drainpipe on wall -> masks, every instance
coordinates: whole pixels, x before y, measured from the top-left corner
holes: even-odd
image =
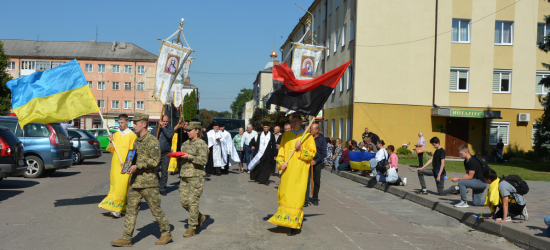
[[[134,62],[134,78],[133,83],[134,81],[133,87],[134,91],[133,105],[132,103],[133,109],[134,116],[135,116],[136,108],[136,90],[138,82],[137,84],[136,80],[137,70],[137,64],[135,59]]]
[[[350,80],[354,83],[356,70],[356,55],[357,27],[357,8],[358,0],[355,0],[354,7],[355,8],[354,15],[350,20],[354,20],[354,39],[353,43],[354,43],[353,49],[352,60],[352,76]],[[355,85],[350,83],[347,83],[351,85],[351,102],[350,107],[351,105],[350,131],[351,129],[350,134],[351,138],[353,138],[354,112],[354,106],[355,102],[354,99]]]
[[[436,71],[437,45],[437,40],[438,14],[438,0],[436,0],[435,11],[435,25],[434,48],[434,61],[433,80],[433,92],[432,103],[432,107],[436,107],[435,100],[436,80]]]

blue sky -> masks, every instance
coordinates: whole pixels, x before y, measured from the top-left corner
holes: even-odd
[[[39,1],[6,1],[1,4],[5,10],[2,15],[4,23],[0,29],[0,38],[35,40],[51,41],[87,41],[95,39],[96,25],[99,26],[98,42],[126,41],[137,45],[155,54],[159,51],[160,42],[157,38],[166,38],[175,31],[181,18],[185,18],[184,33],[190,45],[196,52],[191,55],[197,58],[191,66],[190,81],[198,87],[201,94],[201,108],[222,111],[227,110],[239,91],[242,87],[251,88],[257,74],[270,60],[269,56],[274,44],[280,60],[280,47],[305,12],[294,4],[297,3],[307,9],[314,0],[281,0],[193,1],[147,1],[143,0],[127,1],[71,1],[61,0]],[[211,73],[233,73],[231,74],[209,74]]]

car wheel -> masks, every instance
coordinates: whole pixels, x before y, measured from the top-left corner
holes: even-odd
[[[81,155],[79,151],[77,150],[72,150],[72,156],[71,154],[72,164],[75,165],[80,164],[82,160],[81,159]]]
[[[44,170],[44,164],[42,160],[39,157],[35,156],[27,156],[25,158],[27,162],[28,168],[27,166],[27,170],[23,175],[24,177],[29,178],[37,178],[41,176],[43,174]]]

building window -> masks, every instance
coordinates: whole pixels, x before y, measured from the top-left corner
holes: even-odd
[[[465,43],[469,43],[470,41],[470,20],[466,20],[454,19],[452,21],[452,42]]]
[[[512,72],[510,71],[496,71],[494,72],[493,81],[493,93],[510,93],[511,91],[511,81],[512,77],[511,76]]]
[[[347,89],[351,89],[352,82],[353,78],[353,71],[351,66],[349,66],[347,70]]]
[[[51,62],[51,67],[52,69],[57,67],[65,63],[66,62],[60,61],[55,61]]]
[[[112,73],[120,73],[120,66],[118,65],[112,65]]]
[[[117,100],[112,100],[111,103],[111,109],[119,109],[119,101]]]
[[[338,32],[337,29],[334,33],[334,52],[338,51],[337,50],[337,47],[339,39],[338,34]]]
[[[512,45],[513,43],[513,22],[496,21],[495,28],[495,44],[500,45]]]
[[[145,72],[145,67],[142,65],[138,65],[137,68],[137,74],[144,74]]]
[[[141,110],[145,109],[144,108],[144,101],[137,101],[136,104],[136,109]]]
[[[85,72],[93,72],[93,65],[91,64],[85,64]]]
[[[342,38],[341,42],[342,40],[341,45],[342,47],[345,46],[346,38],[347,26],[345,23],[342,30]]]
[[[491,122],[490,126],[490,130],[489,141],[490,145],[496,145],[501,138],[504,144],[505,145],[509,145],[509,122]]]
[[[119,90],[119,82],[112,82],[112,90]]]
[[[535,122],[533,122],[532,137],[532,146],[535,146],[535,134],[538,130],[539,123]]]
[[[126,74],[131,74],[132,72],[132,66],[130,65],[125,65],[124,72]]]
[[[354,21],[352,20],[350,20],[350,30],[349,34],[350,32],[349,40],[350,42],[354,40]]]
[[[105,90],[105,82],[103,81],[98,81],[97,84],[97,89],[100,90]]]
[[[339,0],[335,0],[336,4],[335,5],[335,9],[338,9],[339,7]]]
[[[537,44],[540,43],[544,43],[544,37],[547,36],[550,31],[550,25],[548,25],[544,23],[538,23],[537,26]]]
[[[107,72],[105,70],[105,64],[98,64],[98,73],[103,73]]]
[[[547,77],[550,76],[550,72],[549,74],[537,74],[536,77],[536,94],[543,95],[549,94],[547,93],[550,92],[550,90],[549,88],[544,86],[541,84],[540,83],[542,79]]]
[[[321,15],[322,17],[321,11],[321,7],[318,12],[317,24],[318,28],[320,28],[321,20]]]
[[[467,92],[469,88],[469,69],[467,68],[452,68],[450,74],[450,91],[453,92]]]
[[[343,122],[343,118],[340,118],[339,121],[339,138],[343,139],[341,140],[344,141],[343,138],[344,140],[343,135],[343,126],[344,128]]]
[[[340,92],[343,92],[344,86],[344,75],[342,75],[339,80]]]
[[[51,62],[49,61],[36,61],[36,69],[39,70],[47,70],[51,69]]]
[[[323,124],[324,122],[323,131],[323,135],[327,135],[328,137],[328,120],[324,120]]]
[[[122,108],[127,109],[132,109],[132,102],[130,101],[124,101],[124,107]]]
[[[351,118],[346,118],[346,140],[351,140]]]
[[[328,44],[329,48],[328,53],[326,53],[327,55],[327,59],[330,55],[330,53],[332,45],[331,40],[331,36],[328,36]]]
[[[329,1],[328,12],[329,17],[332,13],[333,1],[333,0],[327,0]]]
[[[336,120],[332,119],[331,124],[332,125],[331,128],[331,136],[334,137],[335,137],[335,121]]]
[[[142,82],[138,82],[136,88],[137,91],[143,91],[144,89],[144,83]]]
[[[21,61],[21,69],[24,70],[35,70],[35,61]]]
[[[97,100],[97,104],[99,108],[104,108],[105,106],[105,101],[103,100]]]
[[[10,70],[15,70],[15,62],[11,61],[10,62],[9,60],[7,69]]]
[[[124,90],[127,91],[131,91],[132,89],[132,83],[130,82],[125,82],[124,85]]]
[[[90,89],[93,89],[93,85],[92,81],[87,81],[88,85]]]

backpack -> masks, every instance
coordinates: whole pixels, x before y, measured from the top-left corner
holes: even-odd
[[[483,172],[489,169],[491,169],[489,165],[484,161],[476,155],[472,155],[472,158],[476,159],[480,164],[481,166],[481,172]]]
[[[512,185],[516,190],[516,193],[523,196],[529,192],[529,188],[528,184],[524,181],[517,175],[510,175],[506,176],[502,176],[501,180],[499,181],[505,181]]]

